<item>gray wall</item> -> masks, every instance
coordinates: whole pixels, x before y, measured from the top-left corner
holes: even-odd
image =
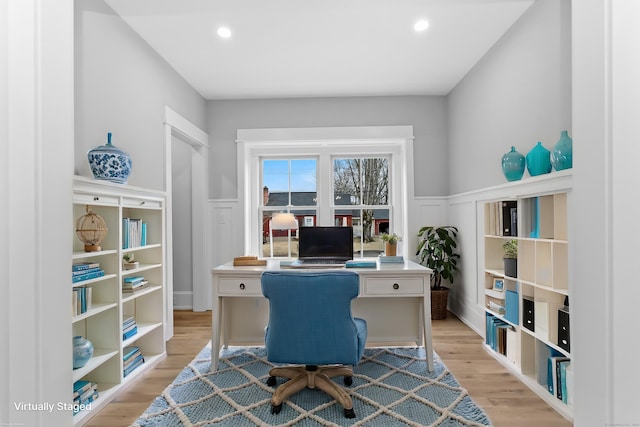
[[[447,157],[446,122],[446,105],[444,97],[432,96],[400,96],[392,97],[313,98],[222,101],[209,101],[207,121],[210,145],[210,197],[214,199],[237,199],[236,129],[341,126],[409,125],[413,125],[415,140],[414,147],[415,193],[419,196],[440,196],[448,194],[446,164],[440,160]]]
[[[524,155],[540,140],[549,151],[558,140],[562,130],[568,130],[571,136],[571,13],[569,0],[537,0],[448,96],[449,180],[449,195],[499,184],[506,182],[501,170],[501,157],[513,146]]]
[[[84,0],[75,2],[75,127],[75,174],[92,177],[86,156],[87,151],[97,146],[105,144],[107,132],[113,132],[113,144],[129,153],[134,161],[128,184],[153,189],[164,190],[164,175],[165,153],[164,109],[167,105],[202,129],[206,129],[206,101],[190,86],[102,0]]]

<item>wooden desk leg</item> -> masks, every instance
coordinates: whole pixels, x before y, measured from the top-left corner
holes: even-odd
[[[423,300],[421,303],[422,307],[423,326],[424,334],[424,346],[427,360],[428,368],[429,373],[434,371],[433,349],[432,340],[431,317],[430,299],[428,305],[423,298]]]

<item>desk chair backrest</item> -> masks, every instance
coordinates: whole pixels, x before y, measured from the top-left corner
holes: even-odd
[[[356,365],[362,356],[364,349],[364,340],[358,340],[358,328],[351,313],[351,300],[357,297],[359,290],[359,278],[357,273],[349,271],[317,270],[319,271],[286,270],[288,271],[267,271],[262,274],[262,292],[270,302],[269,322],[265,337],[265,344],[268,360],[275,363],[286,363],[312,365],[326,365],[333,364]]]

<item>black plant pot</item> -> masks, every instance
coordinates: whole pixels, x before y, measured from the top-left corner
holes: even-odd
[[[511,258],[504,258],[504,272],[505,276],[510,277],[516,278],[517,276],[517,259]]]

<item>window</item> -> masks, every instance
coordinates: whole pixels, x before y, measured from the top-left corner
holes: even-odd
[[[333,201],[334,225],[352,226],[354,230],[354,256],[367,257],[376,256],[382,252],[384,247],[380,238],[380,234],[388,231],[391,208],[389,204],[389,158],[381,157],[371,158],[334,158],[333,163]]]
[[[263,258],[297,257],[297,231],[271,228],[271,220],[274,213],[293,213],[297,226],[330,225],[354,227],[354,257],[376,257],[384,248],[379,236],[383,232],[395,232],[406,235],[406,216],[407,190],[413,191],[412,181],[407,179],[407,174],[412,172],[412,128],[408,126],[386,127],[238,130],[238,169],[239,195],[245,226],[245,253],[258,255]]]

